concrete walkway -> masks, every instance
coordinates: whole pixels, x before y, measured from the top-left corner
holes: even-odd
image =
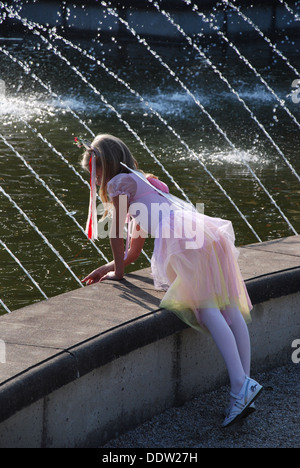
[[[300,363],[296,364],[291,361],[287,365],[262,373],[255,374],[255,378],[264,386],[264,390],[256,404],[256,412],[247,418],[226,429],[222,428],[223,410],[228,404],[228,387],[222,387],[214,391],[193,399],[180,407],[172,408],[146,422],[135,429],[126,433],[104,445],[104,449],[112,449],[129,448],[181,449],[184,453],[188,448],[192,454],[196,449],[203,448],[300,448]]]

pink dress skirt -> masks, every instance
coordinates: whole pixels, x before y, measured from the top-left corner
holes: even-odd
[[[176,224],[166,216],[162,221],[157,234],[151,263],[154,282],[156,288],[166,290],[166,294],[161,302],[162,307],[172,311],[188,325],[198,330],[205,331],[207,330],[197,322],[195,311],[204,308],[218,308],[227,320],[225,308],[231,305],[237,306],[247,322],[251,321],[250,312],[252,305],[243,280],[238,263],[238,251],[235,246],[235,237],[231,222],[218,218],[212,218],[203,214],[194,212],[185,213],[185,217],[190,215],[195,223],[201,224],[202,236],[195,240],[194,232],[189,233],[185,231],[185,237],[177,238],[176,233],[176,227],[180,226],[182,213],[175,211],[174,217],[179,219]],[[192,237],[194,240],[190,246]],[[170,236],[170,232],[175,234]]]

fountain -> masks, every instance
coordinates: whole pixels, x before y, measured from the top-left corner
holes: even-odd
[[[127,141],[143,168],[157,174],[168,183],[175,194],[193,203],[204,202],[206,214],[232,218],[239,244],[268,240],[300,232],[299,199],[300,165],[294,150],[299,139],[300,110],[297,97],[299,73],[295,65],[298,55],[299,2],[277,1],[286,16],[286,31],[271,34],[254,21],[254,6],[246,8],[227,0],[216,2],[208,9],[191,0],[177,0],[175,11],[164,1],[143,0],[143,10],[138,6],[120,8],[120,2],[100,1],[96,6],[101,12],[99,24],[93,27],[91,2],[81,7],[75,2],[63,2],[62,10],[52,9],[47,22],[34,8],[35,1],[11,2],[0,1],[0,26],[5,34],[0,39],[1,68],[0,73],[0,161],[1,225],[0,231],[1,279],[0,314],[58,294],[82,286],[80,278],[110,255],[109,243],[105,240],[94,242],[87,240],[84,229],[89,184],[79,166],[80,156],[72,145],[73,137],[82,133],[91,137],[102,131],[116,134]],[[256,36],[257,57],[252,54],[246,39],[230,33],[235,16]],[[146,24],[139,21],[148,16],[170,35],[162,44],[159,32],[144,34]],[[78,32],[85,19],[90,25],[88,38],[83,40]],[[134,269],[149,265],[150,246]],[[10,273],[22,279],[12,284]]]

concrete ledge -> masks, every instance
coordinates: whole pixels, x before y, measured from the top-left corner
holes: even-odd
[[[6,344],[6,364],[0,364],[0,447],[56,447],[99,446],[117,434],[144,421],[172,406],[177,405],[199,394],[213,389],[227,381],[227,374],[223,363],[210,338],[188,328],[169,311],[159,309],[159,303],[163,293],[154,289],[149,269],[130,274],[122,283],[103,283],[68,293],[0,317],[0,338]],[[240,264],[254,307],[253,322],[249,327],[252,339],[254,368],[259,370],[283,363],[290,359],[292,340],[300,338],[300,236],[259,244],[255,244],[241,248]]]

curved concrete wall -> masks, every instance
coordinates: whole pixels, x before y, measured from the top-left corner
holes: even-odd
[[[228,382],[224,364],[210,337],[188,328],[169,311],[158,309],[162,293],[153,288],[150,271],[144,270],[130,275],[123,282],[98,284],[53,298],[0,317],[0,338],[6,346],[6,362],[0,365],[0,447],[98,447],[116,435],[133,427],[172,406],[176,405]],[[249,325],[253,350],[253,369],[257,371],[279,365],[292,358],[292,341],[300,338],[300,236],[240,248],[240,263],[254,307],[253,322]]]

